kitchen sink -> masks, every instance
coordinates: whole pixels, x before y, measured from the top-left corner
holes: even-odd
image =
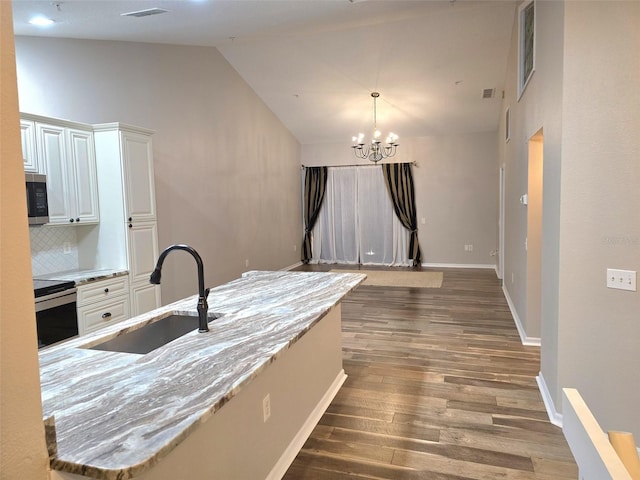
[[[179,315],[175,314],[162,319],[121,335],[99,344],[89,347],[94,350],[139,354],[146,354],[192,331],[198,329],[198,316]],[[210,317],[209,321],[213,320],[217,317]]]

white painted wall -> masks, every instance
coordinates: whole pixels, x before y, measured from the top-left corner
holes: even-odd
[[[606,288],[606,267],[640,270],[640,118],[640,2],[567,2],[565,9],[562,167],[560,216],[561,222],[559,279],[558,384],[551,387],[557,405],[561,400],[561,386],[576,388],[605,431],[614,430],[630,431],[640,439],[640,292],[626,292]]]
[[[28,229],[24,188],[24,174],[22,161],[14,51],[12,10],[10,2],[0,2],[0,138],[0,181],[0,266],[0,478],[5,479],[24,479],[43,480],[47,478],[48,456],[45,444],[38,367],[36,326],[34,309]]]
[[[563,24],[564,6],[562,2],[536,2],[536,59],[535,72],[522,96],[518,100],[517,91],[518,33],[517,13],[514,21],[505,87],[503,110],[510,109],[510,140],[505,143],[505,117],[501,119],[499,138],[499,158],[506,171],[505,213],[505,262],[504,287],[512,302],[526,338],[542,338],[541,359],[543,378],[548,384],[556,381],[558,314],[558,265],[560,226],[559,220],[562,119],[561,110],[563,86]],[[529,140],[542,129],[544,133],[543,164],[541,258],[540,272],[541,282],[540,292],[541,302],[539,318],[527,318],[527,252],[525,244],[527,237],[528,208],[520,203],[520,197],[528,192],[529,152]]]
[[[413,169],[420,244],[424,264],[495,265],[497,259],[490,253],[497,249],[497,216],[499,183],[497,162],[498,154],[494,131],[478,133],[401,139],[397,155],[390,160],[401,162],[417,162]],[[302,145],[302,162],[305,166],[362,164],[371,165],[369,161],[356,159],[349,144]],[[468,244],[473,244],[473,251],[469,252],[463,248]],[[423,217],[426,224],[420,223]]]
[[[92,123],[123,122],[155,130],[154,151],[159,240],[160,249],[174,243],[188,243],[198,250],[204,261],[207,287],[223,283],[246,271],[245,259],[253,269],[280,269],[300,261],[299,246],[302,238],[299,171],[299,144],[215,48],[26,37],[16,37],[20,111]],[[197,288],[195,263],[176,254],[167,258],[163,270],[162,296],[165,303],[193,294]]]
[[[604,430],[625,430],[640,436],[640,379],[638,339],[640,335],[640,294],[606,289],[606,267],[640,270],[640,138],[636,132],[640,130],[640,58],[637,54],[640,44],[640,2],[536,2],[536,71],[522,98],[516,99],[517,25],[514,29],[506,85],[505,105],[511,108],[511,142],[500,146],[500,161],[507,169],[507,184],[505,286],[529,335],[539,327],[541,334],[541,378],[547,389],[552,410],[560,413],[562,387],[577,388]],[[526,210],[517,199],[527,191],[527,145],[529,138],[542,128],[544,132],[542,250],[541,325],[532,324],[527,318],[526,252],[523,244],[527,234]],[[615,198],[626,199],[623,206]]]

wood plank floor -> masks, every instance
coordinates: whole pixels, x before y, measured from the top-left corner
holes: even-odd
[[[426,289],[361,286],[342,303],[344,368],[348,378],[283,479],[421,479],[446,480],[481,479],[545,480],[578,479],[577,467],[560,429],[549,422],[535,379],[539,371],[539,348],[522,345],[494,271],[478,269],[440,269],[445,272],[442,289]],[[335,266],[302,266],[299,270],[327,270]]]

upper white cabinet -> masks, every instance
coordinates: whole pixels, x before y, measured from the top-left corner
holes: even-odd
[[[143,134],[132,131],[122,130],[120,133],[121,139],[122,157],[126,159],[124,163],[124,178],[126,189],[126,203],[128,222],[151,221],[156,221],[156,210],[152,148],[151,137],[147,134]]]
[[[39,167],[38,159],[36,153],[36,145],[35,122],[31,120],[22,119],[20,120],[21,134],[21,140],[24,168],[25,172],[34,173],[42,173]]]
[[[22,118],[21,123],[23,146],[23,155],[27,169],[26,153],[29,149],[30,128],[35,129],[35,144],[33,150],[36,154],[33,162],[29,161],[30,167],[47,176],[47,192],[50,224],[94,224],[99,222],[98,189],[94,141],[91,127],[64,121],[53,121],[42,118],[35,120],[31,118]]]

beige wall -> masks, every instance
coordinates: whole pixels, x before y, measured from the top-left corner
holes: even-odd
[[[514,21],[505,87],[503,110],[510,109],[511,123],[511,133],[509,143],[504,140],[505,118],[501,119],[499,138],[499,150],[500,164],[504,166],[506,178],[505,209],[505,249],[504,288],[511,299],[526,339],[542,339],[542,373],[547,383],[555,383],[557,356],[558,253],[559,249],[560,159],[562,128],[561,108],[563,85],[562,81],[563,43],[563,18],[564,6],[562,2],[536,2],[536,60],[535,71],[526,89],[519,99],[517,89],[518,33],[517,12]],[[528,254],[525,243],[527,236],[528,208],[520,203],[520,197],[528,192],[529,174],[529,142],[542,128],[544,133],[543,157],[542,222],[540,253],[542,262],[539,266],[541,282],[540,293],[540,315],[536,318],[527,318],[527,270]]]
[[[498,154],[494,132],[477,133],[401,139],[397,155],[391,160],[403,162],[418,162],[413,169],[415,187],[420,244],[424,263],[495,266],[496,258],[490,253],[497,249],[497,208],[499,183],[497,162]],[[329,145],[302,145],[302,163],[307,166],[328,165],[372,164],[364,160],[356,161],[349,144],[333,144]],[[469,252],[463,248],[468,244],[473,244],[473,251]],[[423,217],[426,224],[420,223]]]
[[[552,415],[561,411],[561,388],[577,387],[605,431],[615,429],[630,431],[640,438],[640,373],[639,324],[640,294],[606,289],[606,267],[640,270],[640,138],[636,133],[640,128],[640,57],[636,56],[640,45],[640,2],[536,2],[536,72],[520,100],[516,99],[517,25],[514,29],[506,84],[505,107],[510,104],[512,121],[510,142],[500,147],[500,160],[507,169],[507,199],[505,285],[529,334],[535,334],[535,325],[526,319],[528,286],[525,280],[527,256],[523,242],[527,235],[526,208],[519,205],[518,197],[527,191],[528,141],[541,127],[544,132],[541,291],[541,378],[552,404]],[[624,205],[613,199],[625,199]]]
[[[560,257],[558,385],[553,385],[554,400],[559,404],[561,397],[560,387],[573,387],[578,390],[604,430],[622,430],[634,432],[636,440],[640,437],[640,293],[606,289],[606,268],[640,270],[640,111],[640,2],[567,2],[565,10],[562,168],[562,184]]]
[[[0,159],[0,319],[0,479],[48,479],[48,457],[44,439],[38,368],[35,315],[33,307],[33,297],[29,243],[20,138],[11,3],[2,1],[0,7]]]
[[[188,243],[198,250],[204,260],[206,285],[213,286],[231,280],[246,270],[245,261],[249,259],[249,269],[280,269],[299,262],[301,234],[299,144],[215,48],[174,46],[133,43],[18,37],[16,41],[20,111],[93,123],[120,121],[155,130],[154,149],[159,238],[160,249],[174,243]],[[163,304],[193,294],[197,288],[195,263],[187,257],[174,254],[165,261],[162,290]]]

